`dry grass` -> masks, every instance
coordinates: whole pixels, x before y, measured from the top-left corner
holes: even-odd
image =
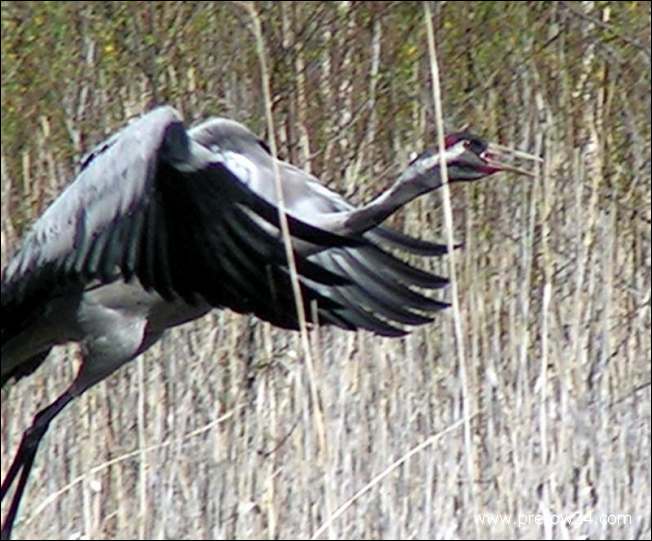
[[[484,109],[504,98],[520,105],[502,116],[501,126],[524,125],[509,142],[544,156],[539,181],[530,182],[506,175],[452,191],[454,232],[465,245],[456,258],[468,395],[463,392],[452,313],[442,313],[435,322],[398,341],[325,329],[311,331],[314,375],[309,376],[299,335],[277,331],[252,319],[220,311],[170,333],[143,358],[122,369],[75,402],[53,424],[39,452],[14,533],[17,538],[69,539],[362,538],[651,538],[651,474],[650,435],[651,284],[649,104],[631,101],[622,124],[606,122],[607,113],[581,97],[552,99],[544,90],[550,81],[543,66],[525,61],[526,82],[502,87],[503,96],[488,92]],[[6,156],[3,131],[2,194],[2,263],[16,241],[16,193],[26,194],[31,215],[69,179],[70,172],[50,149],[42,118],[26,117],[35,134],[19,156]],[[37,373],[2,392],[2,471],[4,476],[17,441],[36,411],[54,399],[73,378],[77,351],[60,347]],[[431,238],[442,230],[437,195],[405,210],[403,229]],[[623,151],[614,166],[603,151],[625,128],[640,137],[637,164]],[[633,96],[616,81],[604,86],[614,96]],[[384,163],[362,163],[363,171],[393,163],[389,150]],[[125,92],[125,110],[136,103],[134,89]],[[464,422],[470,426],[470,443],[465,445]],[[446,261],[431,263],[446,275]],[[427,136],[415,126],[414,139]]]

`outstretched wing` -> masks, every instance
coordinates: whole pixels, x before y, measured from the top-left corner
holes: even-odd
[[[446,253],[446,246],[413,238],[383,226],[377,226],[361,234],[351,235],[359,244],[303,252],[309,261],[324,269],[347,278],[348,284],[326,284],[310,283],[306,276],[303,282],[310,285],[310,292],[334,302],[329,306],[319,303],[317,315],[321,323],[327,323],[350,329],[363,328],[382,335],[396,336],[407,333],[400,325],[418,325],[432,321],[431,314],[449,305],[422,294],[419,290],[440,288],[447,284],[446,279],[416,268],[390,253],[387,246],[404,253],[425,256],[437,256]],[[305,222],[319,223],[322,218],[355,211],[355,207],[338,194],[321,185],[317,179],[288,163],[274,160],[265,146],[257,137],[243,126],[229,119],[214,118],[190,130],[190,135],[208,148],[220,148],[229,167],[247,180],[249,187],[263,199],[273,205],[277,204],[274,177],[277,167],[281,177],[285,203],[289,214]],[[438,166],[432,173],[438,175]]]
[[[20,331],[48,299],[96,284],[137,277],[146,289],[157,291],[165,299],[181,298],[190,303],[201,301],[256,315],[280,327],[297,328],[296,310],[278,220],[278,211],[273,184],[273,161],[258,139],[241,125],[220,118],[187,132],[177,112],[169,107],[160,107],[137,120],[99,146],[87,157],[77,178],[41,216],[10,263],[2,279],[3,342]],[[400,325],[417,325],[431,321],[430,314],[447,305],[423,295],[417,288],[439,288],[446,280],[411,266],[383,249],[383,243],[419,255],[438,255],[446,251],[442,246],[415,239],[379,226],[363,234],[343,236],[310,225],[318,214],[350,210],[351,204],[318,184],[316,180],[290,165],[280,164],[303,299],[307,306],[316,303],[318,321],[350,329],[361,328],[392,337],[406,332]]]
[[[278,232],[278,212],[275,206],[255,194],[213,153],[189,137],[178,114],[171,107],[161,107],[145,115],[102,144],[85,161],[79,175],[36,222],[2,276],[3,342],[24,327],[47,300],[93,284],[137,277],[143,285],[168,299],[180,297],[190,303],[203,299],[216,306],[227,306],[242,312],[253,312],[279,325],[293,327],[294,301],[290,292],[282,240]],[[357,242],[313,227],[289,216],[290,231],[295,238],[319,246],[339,246]],[[296,253],[297,264],[300,274],[318,285],[345,284],[344,278],[319,266]],[[332,305],[318,293],[306,287],[306,295]]]

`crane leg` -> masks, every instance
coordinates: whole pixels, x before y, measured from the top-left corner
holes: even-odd
[[[20,503],[38,447],[51,422],[75,396],[69,389],[61,395],[51,404],[36,414],[30,427],[24,433],[11,465],[0,488],[0,501],[4,500],[9,489],[20,472],[20,476],[10,506],[1,529],[1,539],[6,540],[10,539],[13,526]]]

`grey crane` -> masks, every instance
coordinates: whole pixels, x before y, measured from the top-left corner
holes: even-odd
[[[277,170],[282,182],[287,219],[304,303],[317,309],[307,310],[308,321],[348,329],[365,329],[383,336],[401,336],[412,326],[432,322],[432,314],[448,305],[422,291],[444,287],[447,280],[410,265],[388,252],[387,247],[422,256],[437,256],[446,252],[445,246],[416,239],[380,225],[384,219],[411,200],[440,186],[440,155],[426,151],[409,165],[392,187],[365,206],[357,208],[301,170],[270,155],[267,146],[243,125],[228,119],[213,118],[187,131],[176,110],[167,106],[152,110],[102,143],[83,160],[80,173],[34,224],[2,275],[2,384],[25,376],[37,369],[55,345],[78,341],[84,361],[69,389],[36,415],[30,428],[25,432],[1,487],[1,499],[18,479],[2,530],[2,539],[9,537],[40,441],[54,417],[76,397],[149,348],[167,329],[202,316],[213,308],[229,308],[237,312],[253,314],[281,328],[298,329],[298,320],[280,226],[274,178]],[[469,133],[457,133],[447,137],[444,158],[451,181],[472,181],[502,170],[524,171],[498,161],[500,150]]]

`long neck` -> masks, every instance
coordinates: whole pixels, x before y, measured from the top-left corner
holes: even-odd
[[[400,175],[394,185],[367,204],[358,209],[351,211],[344,221],[343,225],[346,233],[362,233],[380,224],[392,214],[416,198],[441,186],[441,180],[438,155],[421,158],[415,161]]]
[[[421,156],[408,166],[398,178],[393,186],[362,207],[345,211],[322,214],[310,220],[310,224],[330,232],[342,235],[359,235],[379,225],[392,214],[412,200],[441,186],[439,156],[427,153]]]

